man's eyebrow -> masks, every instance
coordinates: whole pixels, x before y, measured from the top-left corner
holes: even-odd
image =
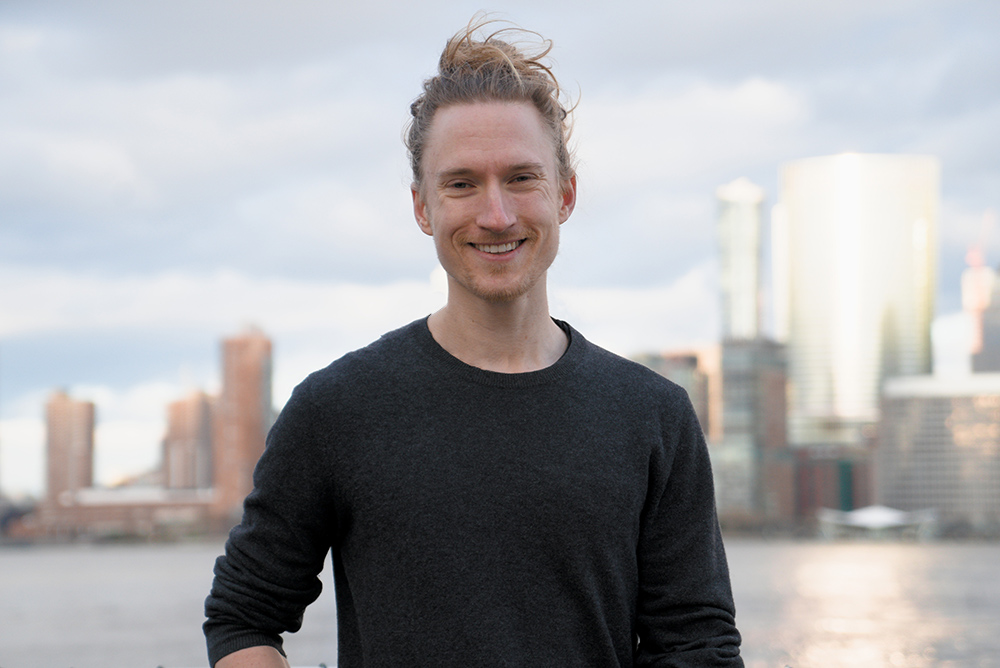
[[[442,170],[436,174],[438,181],[453,178],[465,177],[476,174],[475,170],[465,167],[457,167],[455,168]],[[530,171],[545,172],[545,165],[540,162],[524,162],[512,165],[506,170],[509,172]]]
[[[452,178],[469,176],[473,173],[472,169],[459,167],[457,168],[448,169],[437,172],[436,176],[438,181],[446,180]]]
[[[545,168],[545,164],[538,162],[527,162],[523,163],[519,163],[511,166],[510,171],[521,171],[525,170],[534,171],[540,171],[544,172]]]

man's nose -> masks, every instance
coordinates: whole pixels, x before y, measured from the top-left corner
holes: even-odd
[[[499,186],[491,186],[486,189],[484,206],[479,218],[479,226],[497,232],[503,231],[515,223],[515,218],[509,198]]]

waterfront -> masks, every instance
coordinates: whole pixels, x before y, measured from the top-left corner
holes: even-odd
[[[831,668],[864,666],[947,667],[980,667],[1000,665],[1000,543],[897,543],[765,541],[729,538],[727,544],[747,667]],[[221,542],[185,544],[24,546],[0,548],[0,668],[181,668],[207,665],[201,635],[202,603],[211,581],[211,567]],[[294,666],[336,665],[335,615],[330,570],[323,574],[325,594],[307,611],[302,631],[285,639]]]

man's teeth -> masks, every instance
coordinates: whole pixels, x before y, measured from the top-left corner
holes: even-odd
[[[479,244],[474,244],[476,249],[486,253],[497,254],[509,252],[513,250],[519,246],[521,242],[519,241],[514,241],[504,244],[497,245]]]

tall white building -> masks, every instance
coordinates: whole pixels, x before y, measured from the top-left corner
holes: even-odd
[[[717,231],[719,258],[722,325],[721,365],[722,394],[721,439],[714,439],[712,453],[717,495],[717,506],[724,521],[772,521],[789,519],[793,512],[790,462],[779,462],[786,448],[785,429],[785,380],[783,348],[775,342],[764,338],[761,319],[763,259],[762,244],[763,233],[762,214],[764,191],[744,177],[716,189],[718,208]]]
[[[789,394],[788,440],[791,446],[859,444],[864,430],[877,421],[882,380],[889,376],[924,374],[931,372],[931,326],[936,275],[936,234],[939,205],[940,166],[935,158],[923,156],[845,154],[799,160],[783,166],[780,176],[780,198],[773,214],[776,317],[777,334],[787,342]]]
[[[720,287],[722,302],[722,340],[747,340],[757,338],[760,333],[762,255],[761,246],[761,214],[764,198],[764,191],[745,178],[740,178],[715,190],[719,209],[717,230],[720,265]]]

